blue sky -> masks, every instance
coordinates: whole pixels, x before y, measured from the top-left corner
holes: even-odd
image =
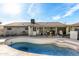
[[[38,3],[40,4],[36,3],[24,3],[14,4],[10,3],[12,4],[0,4],[0,21],[4,24],[14,22],[29,22],[31,18],[33,18],[37,21],[35,22],[60,22],[69,24],[79,22],[79,4],[75,3]]]

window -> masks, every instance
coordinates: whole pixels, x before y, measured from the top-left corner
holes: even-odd
[[[28,26],[24,28],[26,29],[24,30],[28,30]]]
[[[36,31],[36,27],[33,27],[33,31]]]
[[[22,34],[26,34],[26,32],[24,31],[22,31]]]
[[[47,29],[47,27],[44,28]]]
[[[40,28],[40,30],[44,28],[40,27],[39,30]]]
[[[50,29],[53,29],[51,26]]]
[[[12,30],[12,28],[7,28],[7,30]]]

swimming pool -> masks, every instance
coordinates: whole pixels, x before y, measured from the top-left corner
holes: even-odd
[[[59,47],[53,44],[37,44],[25,42],[17,42],[19,43],[14,43],[8,46],[14,47],[13,48],[27,52],[35,53],[40,54],[42,54],[54,56],[79,56],[79,51],[74,50],[69,48],[61,47]]]

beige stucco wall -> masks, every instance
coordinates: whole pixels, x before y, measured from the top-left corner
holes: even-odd
[[[7,30],[7,27],[4,28],[5,35],[9,34],[10,35],[18,34],[16,35],[24,34],[21,32],[26,31],[24,32],[28,33],[28,30],[25,30],[25,27],[12,27],[11,26],[12,30]]]
[[[29,26],[28,27],[28,34],[31,35],[33,34],[33,27]]]
[[[79,29],[79,27],[69,26],[67,26],[66,29],[66,34],[69,34],[71,32],[69,31],[74,31],[75,29]]]
[[[0,35],[4,35],[4,26],[0,26]]]
[[[40,28],[36,27],[36,31],[33,31],[33,27],[29,26],[28,27],[28,34],[31,35],[36,35],[40,34],[39,29]]]
[[[69,34],[70,33],[69,28],[70,27],[66,27],[66,34]]]
[[[79,29],[79,27],[76,27],[72,26],[71,30]]]
[[[75,27],[72,27],[71,30],[75,30]]]
[[[4,35],[4,30],[0,30],[0,35]]]
[[[11,27],[10,28],[12,28],[12,30],[7,30],[7,28],[9,28],[9,27],[6,27],[4,29],[4,35],[9,35],[7,34],[11,35],[15,35],[13,34],[19,35],[24,33],[21,32],[25,31],[26,33],[26,34],[30,35],[34,35],[35,32],[37,33],[35,34],[39,34],[39,29],[36,28],[36,30],[37,31],[33,31],[33,27],[29,26],[28,25],[28,30],[25,30],[25,27]]]
[[[79,29],[79,27],[74,27],[74,29]]]

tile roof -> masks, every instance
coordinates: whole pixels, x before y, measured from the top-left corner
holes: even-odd
[[[77,23],[70,25],[72,26],[79,26],[79,22]]]
[[[67,25],[59,22],[37,22],[40,24],[50,27],[63,27]]]
[[[12,23],[4,25],[5,26],[39,26],[43,27],[41,26],[50,27],[63,27],[67,25],[59,22],[38,22],[34,24],[32,24],[29,22],[15,22],[13,23]]]

